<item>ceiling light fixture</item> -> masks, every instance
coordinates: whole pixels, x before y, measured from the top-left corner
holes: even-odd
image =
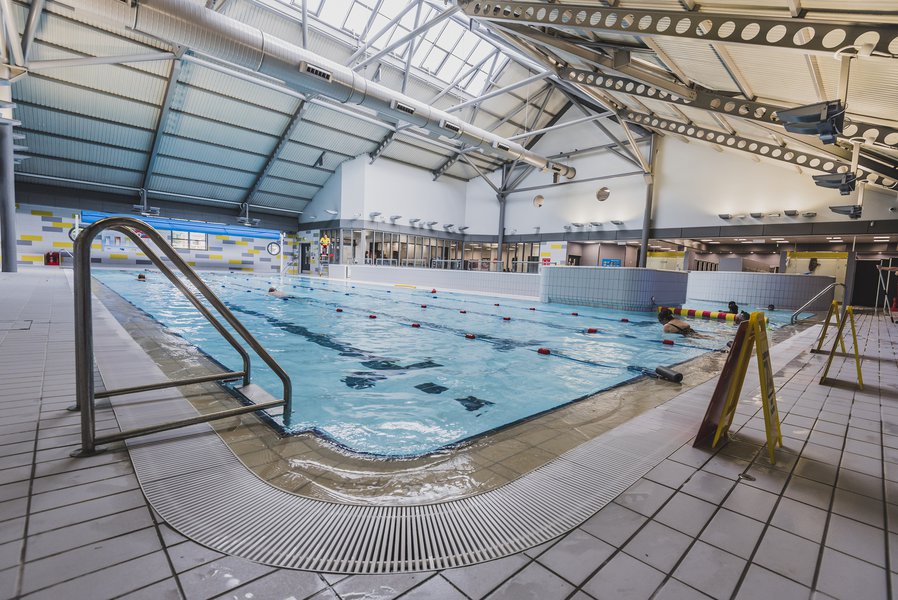
[[[381,215],[383,213],[375,211],[374,212],[370,212],[369,215],[370,218],[373,219]]]
[[[612,220],[611,223],[615,225],[619,226],[624,224],[624,221],[620,220]]]
[[[409,223],[413,225],[417,223],[422,219],[419,218],[410,218],[409,221]]]
[[[796,216],[800,213],[799,212],[798,210],[788,209],[790,210],[785,210],[783,211],[786,216]]]
[[[728,220],[733,218],[733,215],[726,213],[724,214],[718,214],[719,219]]]
[[[468,227],[470,226],[459,226],[458,229],[459,231],[463,232],[470,228]]]
[[[598,227],[602,225],[602,222],[595,221],[591,221],[590,224],[591,226]]]

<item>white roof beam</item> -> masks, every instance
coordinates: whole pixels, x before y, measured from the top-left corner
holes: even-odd
[[[446,10],[440,15],[428,22],[414,29],[405,35],[394,41],[378,52],[355,65],[352,70],[357,70],[387,54],[409,41],[426,32],[433,27],[449,19],[452,15],[460,10],[459,6],[455,6]]]

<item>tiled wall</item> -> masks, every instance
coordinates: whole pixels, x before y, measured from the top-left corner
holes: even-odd
[[[65,251],[72,252],[73,244],[67,233],[74,226],[77,209],[22,204],[17,206],[16,216],[18,259],[19,265],[43,265],[45,252],[61,252],[62,263],[71,265],[72,259]],[[280,257],[270,255],[266,248],[272,240],[266,239],[220,235],[209,235],[207,251],[181,249],[177,250],[191,266],[205,270],[223,270],[270,273],[280,271]],[[127,240],[119,248],[102,242],[103,232],[92,243],[91,262],[105,266],[129,266],[152,265],[151,261]],[[283,251],[291,255],[295,240],[288,236]]]
[[[512,295],[535,298],[539,297],[540,275],[532,274],[426,269],[364,265],[331,265],[330,276],[334,278],[340,278],[379,283],[413,285],[422,287]]]
[[[646,311],[663,304],[682,304],[686,297],[687,273],[649,269],[628,268],[575,267],[551,266],[542,268],[540,274],[540,301],[593,306],[625,310]]]
[[[693,272],[689,274],[686,306],[691,301],[710,301],[725,304],[732,299],[739,305],[763,307],[773,303],[777,309],[797,309],[816,294],[835,281],[833,277],[774,273],[730,272]],[[833,293],[827,293],[810,307],[811,310],[826,310],[833,298]]]

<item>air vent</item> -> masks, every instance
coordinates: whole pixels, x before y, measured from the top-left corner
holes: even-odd
[[[499,150],[507,152],[511,149],[510,148],[507,144],[500,143],[497,143],[496,146]]]
[[[441,124],[441,127],[453,133],[457,134],[461,132],[461,127],[451,122],[447,121],[443,121]]]
[[[329,82],[332,80],[332,76],[331,72],[314,65],[307,63],[302,63],[302,71],[309,74],[322,79]]]
[[[405,113],[410,115],[414,115],[416,111],[413,107],[409,106],[395,100],[391,102],[391,108]]]
[[[550,168],[553,172],[557,173],[561,173],[563,171],[562,167],[556,164],[551,164]]]

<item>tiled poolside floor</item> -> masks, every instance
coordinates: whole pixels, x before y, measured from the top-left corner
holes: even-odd
[[[78,416],[63,409],[73,401],[73,377],[71,292],[64,277],[36,271],[0,276],[0,504],[0,598],[295,598],[511,599],[740,598],[889,598],[898,564],[898,460],[898,327],[868,316],[860,319],[866,390],[858,393],[851,385],[821,386],[817,382],[826,357],[805,353],[781,369],[776,379],[785,445],[777,466],[770,467],[762,450],[763,420],[753,399],[744,399],[733,425],[740,427],[736,439],[715,455],[684,446],[584,524],[563,537],[529,551],[473,567],[407,575],[345,576],[278,570],[216,553],[190,542],[163,524],[144,501],[125,451],[115,451],[87,459],[66,458],[78,444]],[[849,382],[854,375],[853,362],[836,359],[833,376]],[[696,398],[710,394],[711,381],[686,393]],[[107,429],[117,426],[110,412],[101,410],[100,424]]]

